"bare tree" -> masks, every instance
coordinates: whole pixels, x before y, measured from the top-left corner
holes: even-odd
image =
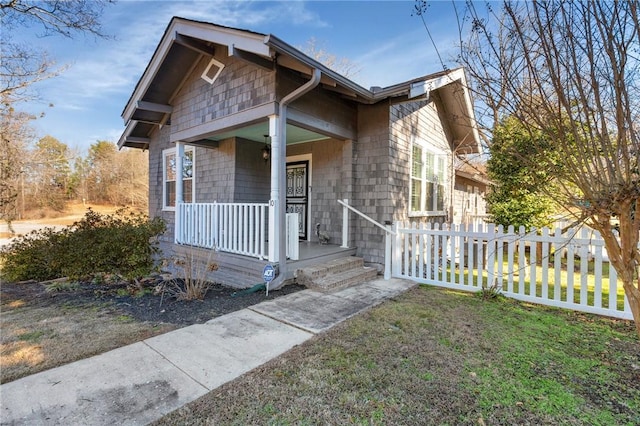
[[[606,2],[588,1],[569,2],[553,1],[504,2],[499,10],[492,9],[495,4],[488,4],[486,16],[481,16],[473,2],[468,2],[461,23],[461,35],[466,34],[464,26],[470,24],[468,35],[461,36],[460,62],[468,69],[472,82],[471,90],[484,107],[479,121],[488,124],[488,132],[508,117],[516,117],[531,134],[539,133],[554,145],[562,161],[551,169],[558,183],[553,187],[555,199],[577,218],[600,232],[604,239],[611,262],[621,278],[640,337],[640,252],[638,246],[640,230],[640,55],[640,4],[638,0]]]
[[[105,37],[99,19],[106,5],[114,2],[111,0],[75,1],[47,0],[34,1],[30,0],[0,0],[0,19],[3,29],[1,42],[3,59],[0,66],[0,73],[3,83],[0,93],[7,96],[13,101],[21,100],[25,95],[25,90],[34,83],[56,75],[63,69],[53,69],[54,63],[45,52],[38,50],[32,46],[21,43],[13,42],[11,35],[13,30],[19,27],[34,27],[39,28],[39,36],[60,35],[71,38],[74,34],[91,34],[97,37]]]
[[[32,139],[32,132],[29,123],[34,117],[28,114],[15,111],[8,102],[4,102],[5,96],[0,96],[2,102],[0,106],[0,219],[9,223],[18,216],[18,203],[20,192],[20,184],[24,177],[23,173],[29,152],[25,141]]]
[[[0,218],[8,221],[15,217],[16,203],[18,196],[18,183],[22,169],[19,161],[14,160],[20,156],[29,142],[28,122],[36,117],[20,113],[15,109],[18,103],[36,98],[35,93],[31,90],[34,83],[58,75],[64,68],[56,68],[52,59],[44,52],[31,45],[16,42],[10,37],[17,27],[32,28],[41,36],[56,35],[71,37],[77,34],[89,34],[99,37],[104,37],[99,20],[105,6],[114,2],[110,0],[0,0],[0,24],[2,28],[0,36],[0,92],[2,121],[1,126],[0,175],[1,179]]]
[[[108,141],[98,141],[90,146],[86,162],[86,184],[88,197],[92,202],[105,203],[116,205],[129,206],[142,209],[147,207],[148,185],[148,153],[138,150],[132,150],[126,149],[119,152],[115,143]]]
[[[307,42],[305,46],[298,48],[301,50],[307,55],[317,61],[323,64],[332,70],[348,78],[353,78],[360,72],[360,68],[357,63],[345,57],[339,58],[334,54],[327,51],[326,48],[313,37],[311,37]]]

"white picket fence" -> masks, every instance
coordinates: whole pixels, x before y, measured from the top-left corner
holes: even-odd
[[[506,296],[529,302],[626,319],[632,319],[631,311],[614,268],[610,266],[604,248],[604,242],[597,232],[583,229],[577,234],[562,234],[559,228],[552,232],[547,228],[527,233],[522,228],[516,232],[511,226],[505,232],[502,226],[491,225],[466,228],[462,225],[424,225],[396,223],[394,227],[395,234],[393,248],[392,273],[394,277],[410,279],[421,283],[474,292],[492,287]]]
[[[268,219],[268,203],[217,203],[179,203],[176,221],[175,236],[175,243],[212,249],[264,259],[266,255],[267,247],[266,247]]]

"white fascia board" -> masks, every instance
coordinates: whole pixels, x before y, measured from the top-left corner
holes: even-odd
[[[132,120],[127,123],[127,124],[125,129],[119,139],[117,145],[120,150],[123,147],[126,140],[130,135],[134,128],[137,123],[137,121]]]
[[[205,41],[227,46],[231,49],[234,46],[239,49],[267,57],[270,57],[270,49],[264,42],[264,35],[252,33],[234,29],[215,26],[211,24],[192,22],[178,22],[175,31],[181,34]]]
[[[461,83],[466,87],[466,83],[463,70],[461,69],[456,69],[446,74],[433,79],[426,80],[413,83],[410,85],[409,94],[410,99],[428,94],[429,92],[440,88],[461,79]]]
[[[463,87],[464,104],[464,111],[469,119],[474,139],[476,142],[478,152],[481,152],[480,138],[469,89],[467,85],[464,69],[458,68],[436,78],[415,82],[410,85],[409,90],[409,99],[417,98],[421,96],[428,95],[430,91],[436,90],[452,83],[457,82]]]
[[[416,82],[410,85],[409,93],[408,97],[411,99],[422,96],[428,97],[429,93],[434,89],[433,85],[431,81],[422,81]]]
[[[470,90],[467,84],[465,74],[463,69],[455,70],[460,73],[460,78],[459,76],[460,83],[464,89],[463,90],[466,108],[466,111],[471,122],[472,133],[477,145],[478,154],[482,152],[482,148],[481,143],[479,132],[472,101],[470,94]]]
[[[151,83],[168,52],[174,40],[176,31],[175,28],[178,21],[175,19],[165,33],[153,56],[130,99],[122,114],[125,124],[128,124],[137,106],[137,102],[141,99]]]

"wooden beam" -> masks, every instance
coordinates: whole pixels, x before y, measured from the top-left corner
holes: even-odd
[[[136,122],[146,124],[155,125],[159,125],[161,124],[161,120],[155,121],[148,120],[140,118],[135,118]]]
[[[313,69],[311,67],[304,64],[297,60],[285,55],[281,55],[277,57],[277,63],[282,66],[289,68],[302,73],[308,76],[312,74]]]
[[[174,108],[170,105],[161,104],[145,101],[140,100],[136,102],[136,109],[161,113],[167,114],[171,114],[173,109]]]
[[[125,139],[125,143],[147,144],[151,143],[150,142],[150,138],[140,137],[127,136]]]
[[[176,32],[174,40],[176,43],[195,51],[208,56],[214,56],[215,52],[215,48],[208,45],[198,40],[183,35]]]
[[[229,48],[229,55],[241,60],[245,61],[264,69],[268,71],[274,71],[274,62],[261,56],[254,53],[239,49],[232,45]]]
[[[219,146],[219,141],[217,141],[209,139],[198,139],[200,140],[190,141],[186,141],[185,143],[186,145],[190,145],[199,146],[207,148],[218,148]]]

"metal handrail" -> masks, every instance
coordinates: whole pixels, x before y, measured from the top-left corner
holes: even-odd
[[[383,225],[356,209],[350,206],[347,199],[342,200],[337,200],[344,208],[352,211],[373,224],[381,229],[385,232],[384,278],[388,281],[391,277],[391,270],[392,266],[391,262],[392,252],[392,248],[391,235],[396,235],[396,232]],[[348,236],[348,211],[343,209],[343,220],[342,241],[343,239],[342,247],[347,248]]]
[[[362,217],[380,228],[386,232],[392,235],[396,235],[396,232],[393,231],[389,229],[384,225],[383,225],[351,206],[341,200],[337,200],[337,202],[350,210],[354,212]]]

